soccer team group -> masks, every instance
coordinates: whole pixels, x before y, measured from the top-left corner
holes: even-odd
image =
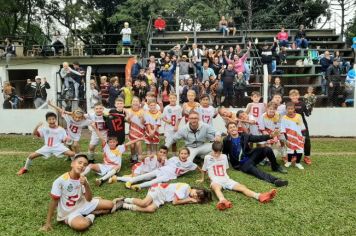
[[[152,94],[148,93],[144,102],[133,96],[131,108],[125,108],[123,98],[116,98],[114,109],[106,110],[101,103],[96,104],[92,113],[85,114],[80,109],[68,112],[48,101],[49,105],[59,112],[66,122],[66,129],[59,126],[56,112],[47,112],[46,117],[47,124],[40,123],[35,127],[33,134],[44,139],[45,145],[28,156],[24,165],[16,174],[21,175],[27,173],[34,159],[41,156],[47,159],[52,155],[59,157],[65,155],[71,158],[71,170],[55,180],[51,190],[51,198],[46,222],[41,230],[47,231],[52,229],[52,219],[57,209],[57,220],[65,223],[75,230],[81,231],[87,229],[93,222],[96,215],[113,213],[120,209],[144,212],[153,212],[166,202],[170,202],[174,205],[193,203],[207,203],[212,201],[212,191],[218,199],[217,209],[224,210],[232,207],[232,203],[225,198],[222,191],[224,189],[240,192],[262,203],[269,203],[276,195],[276,189],[263,193],[257,193],[228,177],[229,160],[234,170],[245,165],[252,158],[253,148],[268,147],[275,153],[279,153],[286,167],[294,166],[303,170],[301,159],[304,151],[304,162],[310,165],[310,143],[305,116],[311,114],[300,99],[298,90],[290,90],[290,101],[283,105],[281,95],[276,93],[268,104],[260,103],[261,95],[253,91],[250,102],[245,111],[240,110],[236,114],[223,107],[216,110],[210,104],[209,96],[203,96],[197,103],[195,91],[191,90],[187,93],[188,101],[182,105],[177,104],[177,95],[173,93],[169,95],[169,104],[163,108]],[[145,199],[119,197],[113,200],[107,200],[93,197],[91,188],[85,176],[92,170],[101,176],[95,180],[97,187],[106,182],[110,184],[120,181],[125,182],[125,187],[137,191],[143,188],[149,188]],[[204,182],[206,174],[211,181],[210,190],[203,188],[193,188],[185,183],[168,183],[189,171],[199,171],[201,175],[200,183]],[[80,153],[79,141],[81,137],[82,129],[87,126],[91,132],[91,136],[87,155]],[[131,150],[131,173],[124,175],[120,172],[123,154],[129,146]],[[214,128],[213,119],[219,114],[226,124],[227,134],[223,134]],[[103,163],[94,163],[95,148],[102,144]],[[165,145],[158,147],[160,140],[159,128],[163,125]],[[125,123],[129,123],[129,142],[125,143]],[[288,185],[288,181],[277,179],[274,183],[279,187]],[[204,158],[202,168],[192,161],[196,158]],[[177,140],[185,141],[186,146],[177,150]],[[224,146],[228,138],[230,142],[229,152]],[[171,147],[174,156],[168,159],[168,152]],[[204,155],[196,150],[204,146]],[[254,140],[262,141],[256,144],[250,143]],[[284,168],[279,167],[280,172],[286,172]],[[141,149],[144,142],[147,150]]]

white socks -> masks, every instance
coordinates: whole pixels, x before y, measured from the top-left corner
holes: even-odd
[[[104,181],[108,179],[112,176],[116,174],[116,170],[114,169],[111,170],[104,175],[104,176],[99,179],[103,181]]]
[[[126,203],[133,204],[133,198],[125,198],[124,201]]]
[[[132,178],[133,177],[122,176],[120,177],[118,177],[117,180],[124,182],[131,182]]]
[[[123,205],[123,209],[135,211],[136,209],[136,205],[125,203]]]
[[[91,168],[90,167],[92,166],[88,165],[82,174],[85,176],[86,175],[91,171]]]
[[[89,219],[92,224],[93,224],[95,217],[95,215],[94,214],[90,214],[85,217],[85,218]]]
[[[259,200],[260,193],[254,193],[253,199],[254,198],[257,200]]]
[[[25,166],[24,166],[26,170],[28,170],[32,162],[33,161],[29,158],[27,158],[26,161]]]

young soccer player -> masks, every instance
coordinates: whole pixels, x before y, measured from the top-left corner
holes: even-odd
[[[57,115],[52,112],[48,112],[45,117],[49,127],[40,127],[44,124],[41,122],[36,126],[33,132],[33,135],[44,138],[45,145],[28,156],[25,163],[25,166],[20,169],[17,173],[18,176],[22,175],[27,172],[33,160],[38,157],[43,156],[43,158],[48,159],[51,155],[55,155],[57,157],[61,157],[63,154],[69,157],[73,158],[75,155],[75,153],[67,148],[64,144],[66,140],[67,136],[66,131],[61,127],[57,125]]]
[[[129,133],[128,137],[130,141],[141,138],[143,138],[145,134],[144,117],[144,113],[143,109],[141,109],[140,105],[140,100],[138,97],[134,97],[133,96],[131,109],[128,110],[128,116],[127,120],[130,125],[129,128]],[[142,149],[141,142],[135,142],[137,143],[131,145],[131,162],[137,162],[140,155],[142,155]]]
[[[257,122],[254,120],[249,120],[249,118],[248,114],[244,111],[242,110],[240,110],[236,112],[237,122],[238,132],[241,133],[250,133],[250,127],[251,125],[255,125]]]
[[[109,136],[107,139],[103,137],[98,129],[94,125],[92,127],[100,139],[102,144],[103,150],[103,159],[104,163],[100,164],[89,164],[83,173],[83,175],[87,175],[92,169],[97,173],[103,177],[96,179],[96,185],[101,186],[103,182],[107,180],[114,175],[120,171],[122,163],[122,154],[126,151],[126,147],[137,142],[142,140],[142,138],[134,140],[122,145],[118,145],[118,139],[114,136]]]
[[[202,177],[198,182],[204,182],[205,176],[206,171],[211,181],[211,187],[213,191],[216,195],[219,200],[217,205],[217,209],[224,210],[232,207],[232,203],[225,198],[221,190],[224,189],[240,192],[247,196],[255,199],[262,203],[267,203],[271,201],[275,196],[277,191],[273,188],[270,192],[264,193],[257,193],[249,189],[245,186],[233,180],[227,175],[228,163],[227,156],[224,154],[222,154],[223,144],[215,141],[212,145],[212,154],[205,156],[203,165],[202,170]]]
[[[188,184],[184,183],[174,183],[170,184],[166,183],[160,183],[152,185],[147,194],[144,199],[132,198],[124,198],[123,210],[124,209],[141,212],[152,213],[156,211],[159,207],[167,202],[172,202],[173,205],[178,205],[195,203],[199,203],[201,204],[210,202],[212,199],[211,192],[205,189],[197,188],[191,188]]]
[[[91,124],[92,122],[89,120],[85,118],[83,110],[77,109],[72,112],[68,112],[61,108],[55,105],[50,101],[48,101],[48,105],[54,108],[61,113],[63,118],[66,122],[67,126],[67,132],[68,136],[65,144],[67,144],[75,153],[79,153],[80,151],[79,141],[81,137],[82,128]]]
[[[156,106],[157,104],[155,99],[153,99],[148,101],[149,110],[145,112],[144,116],[145,126],[145,137],[146,149],[147,153],[151,154],[157,152],[157,148],[160,140],[159,138],[159,134],[158,130],[161,124],[161,113],[157,108]]]
[[[107,129],[105,121],[103,115],[104,111],[104,107],[102,103],[98,103],[94,105],[94,112],[92,113],[88,113],[87,116],[88,119],[95,123],[96,127],[100,132],[102,136],[106,138],[107,136]],[[88,155],[89,161],[90,163],[94,163],[95,159],[95,149],[97,145],[98,145],[100,140],[95,131],[91,129],[91,136],[88,151]]]
[[[145,112],[149,110],[149,108],[148,101],[152,100],[156,100],[156,96],[157,97],[154,92],[147,92],[146,96],[146,100],[142,101],[142,107]],[[161,111],[161,107],[157,102],[156,104],[156,109],[159,111]]]
[[[210,105],[210,99],[208,94],[205,94],[201,96],[200,103],[201,107],[200,108],[201,114],[201,118],[202,122],[212,125],[213,117],[214,119],[217,115],[217,112],[215,108],[214,107]]]
[[[113,201],[97,198],[93,198],[91,189],[86,177],[81,175],[88,164],[88,159],[86,155],[80,154],[74,157],[74,159],[71,164],[71,170],[57,178],[52,185],[51,196],[46,222],[41,229],[43,231],[48,231],[52,230],[52,219],[55,211],[57,208],[57,221],[63,222],[76,231],[83,231],[89,228],[94,223],[95,215],[111,213],[120,208],[123,203],[121,199],[114,199]]]
[[[182,175],[190,171],[196,170],[198,168],[196,164],[188,160],[190,153],[189,149],[184,147],[184,148],[180,149],[179,153],[179,157],[173,157],[168,160],[167,161],[166,165],[160,168],[146,174],[141,175],[134,177],[118,177],[117,179],[120,181],[126,182],[125,186],[130,189],[136,190],[137,191],[143,188],[149,187],[154,184],[166,182],[173,180]],[[141,184],[133,185],[132,184],[139,182],[145,180],[150,180]]]
[[[278,112],[280,116],[284,116],[286,113],[286,109],[285,104],[282,104],[282,95],[278,93],[275,93],[272,98],[272,102],[274,102],[277,106],[277,112]]]
[[[164,132],[165,140],[167,143],[167,139],[174,136],[178,129],[180,122],[182,118],[182,109],[180,105],[177,105],[177,95],[173,93],[172,93],[170,94],[169,95],[169,105],[168,105],[164,108],[162,116],[162,120],[164,123]],[[175,142],[172,146],[172,151],[174,154],[177,150],[176,144]]]
[[[124,143],[125,139],[125,127],[126,113],[124,109],[124,99],[120,97],[118,97],[115,101],[115,108],[117,109],[111,109],[107,115],[104,115],[104,119],[106,123],[106,127],[108,128],[108,136],[111,137],[116,137],[118,142],[118,145],[122,145]]]
[[[227,125],[230,122],[237,122],[237,118],[235,114],[227,109],[228,108],[222,107],[221,106],[218,110],[218,112],[221,117],[225,122]]]
[[[132,99],[134,94],[132,84],[132,82],[128,80],[127,82],[126,80],[125,87],[121,88],[122,92],[123,90],[124,102],[124,107],[126,108],[130,108],[132,103]]]
[[[296,156],[296,162],[295,166],[299,169],[303,170],[304,168],[300,162],[303,154],[304,148],[304,138],[302,134],[305,130],[304,124],[302,118],[302,116],[295,111],[295,105],[293,102],[289,102],[286,104],[287,114],[282,118],[281,125],[281,133],[284,133],[287,141],[287,146],[288,160],[285,164],[285,167],[290,167],[292,163],[292,158]]]
[[[265,135],[269,135],[276,131],[280,129],[280,122],[281,118],[279,114],[276,112],[277,106],[278,105],[272,102],[267,103],[267,112],[263,113],[258,122],[258,126],[261,133]],[[274,137],[276,138],[266,141],[269,147],[270,146],[279,142],[279,141],[278,137]]]
[[[296,113],[300,114],[302,118],[305,129],[305,134],[304,153],[304,161],[307,165],[311,165],[312,162],[310,157],[311,151],[311,143],[310,139],[309,130],[306,118],[307,117],[311,115],[311,111],[307,109],[307,108],[304,102],[299,100],[300,96],[299,91],[294,89],[289,91],[289,96],[290,100],[295,104],[295,109]]]
[[[250,133],[254,135],[260,135],[260,133],[258,129],[258,125],[257,123],[259,119],[265,111],[266,109],[265,104],[260,102],[261,96],[261,95],[258,91],[254,91],[251,93],[251,97],[252,103],[249,103],[246,108],[246,112],[249,116],[249,120],[252,120],[256,122],[256,124],[251,125],[250,128]]]
[[[200,115],[200,104],[197,102],[195,102],[196,96],[196,92],[193,90],[188,90],[187,95],[188,102],[183,103],[182,110],[183,108],[183,116],[185,117],[185,121],[186,123],[188,122],[188,118],[190,111],[194,110],[198,112]]]

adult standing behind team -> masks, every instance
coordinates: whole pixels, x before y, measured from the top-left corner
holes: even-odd
[[[220,134],[216,131],[212,125],[209,125],[200,121],[199,117],[199,113],[195,111],[190,111],[188,119],[188,123],[184,126],[178,129],[178,130],[173,137],[167,137],[166,145],[169,149],[171,145],[181,139],[185,140],[185,146],[189,149],[190,153],[188,160],[191,161],[197,156],[204,156],[208,154],[212,151],[212,142],[221,140]]]

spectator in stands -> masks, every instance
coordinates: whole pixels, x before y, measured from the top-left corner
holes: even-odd
[[[189,38],[188,36],[183,37],[186,39],[183,46],[182,46],[179,44],[175,45],[172,49],[170,49],[168,53],[171,57],[176,56],[176,57],[180,57],[182,56],[184,51],[186,50],[188,46]]]
[[[143,81],[147,82],[145,83],[148,84],[148,79],[146,75],[145,74],[145,70],[144,68],[140,68],[139,73],[136,78],[136,80]]]
[[[115,101],[118,97],[121,94],[122,90],[120,90],[120,86],[118,77],[116,76],[110,79],[109,96],[109,108],[114,108],[115,106]]]
[[[234,83],[234,90],[236,102],[234,104],[235,106],[240,107],[244,106],[245,94],[247,91],[247,84],[245,80],[244,81],[243,73],[241,72],[239,72],[237,78]]]
[[[145,75],[147,79],[148,85],[155,84],[157,83],[157,80],[154,73],[153,73],[152,69],[148,68],[146,68],[144,75]]]
[[[3,109],[16,109],[18,108],[19,98],[16,94],[16,92],[15,88],[11,86],[11,84],[7,81],[5,81],[3,85],[3,92],[4,98]]]
[[[356,63],[355,63],[352,70],[351,68],[347,74],[345,86],[345,97],[344,106],[350,107],[354,105],[354,98],[356,75]]]
[[[297,49],[304,48],[308,49],[308,40],[306,38],[306,34],[304,29],[304,25],[300,25],[300,26],[295,38],[297,47]]]
[[[52,47],[54,51],[54,55],[60,54],[59,53],[59,52],[64,50],[65,40],[64,41],[64,36],[61,35],[60,31],[56,30],[52,38],[52,42],[51,47]]]
[[[108,106],[109,102],[109,87],[110,85],[107,80],[107,76],[101,76],[100,79],[100,93],[102,100],[103,105],[106,107]]]
[[[176,67],[176,63],[174,62],[172,66],[169,66],[169,64],[166,64],[163,68],[158,74],[161,79],[161,81],[166,80],[172,85],[174,85],[174,75]]]
[[[219,62],[219,57],[215,56],[217,57],[214,57],[214,61],[213,64],[210,65],[210,67],[214,72],[215,75],[218,75],[223,65],[223,64]]]
[[[233,47],[229,47],[229,48],[228,52],[225,52],[226,56],[229,60],[233,60],[234,56],[236,53],[237,52],[235,52]],[[226,61],[226,58],[225,59]]]
[[[70,87],[70,83],[72,83],[74,87],[75,94],[74,95],[74,100],[78,100],[79,96],[79,85],[80,85],[77,81],[72,78],[75,76],[81,76],[81,74],[75,70],[71,68],[70,67],[68,62],[63,62],[63,67],[60,71],[60,75],[62,79],[63,77],[64,83],[64,91],[67,91]]]
[[[223,65],[227,65],[227,63],[223,54],[223,51],[222,50],[218,50],[216,53],[216,55],[214,59],[214,64],[218,64],[217,63],[221,66]],[[219,59],[217,60],[219,61],[215,62],[215,58]],[[216,75],[217,74],[218,74],[215,70],[214,71]],[[212,65],[211,67],[214,69],[213,67]]]
[[[7,59],[6,60],[6,61],[7,67],[10,61],[11,57],[16,56],[16,52],[14,44],[12,43],[10,39],[6,38],[5,41],[5,46],[1,48],[5,51],[0,55],[0,59],[3,58]]]
[[[153,55],[149,57],[149,59],[147,67],[148,68],[156,75],[156,73],[159,71],[155,71],[159,68],[156,61],[155,56],[153,56]]]
[[[356,37],[353,37],[352,42],[353,42],[352,46],[351,46],[353,50],[354,62],[356,62]]]
[[[171,86],[167,80],[163,80],[163,82],[161,86],[159,87],[159,91],[158,93],[160,100],[162,103],[163,107],[167,106],[170,102],[169,101],[169,97],[170,93],[174,93],[174,89],[172,85]]]
[[[195,77],[200,78],[201,78],[201,71],[202,63],[201,65],[202,59],[202,57],[205,56],[204,49],[205,51],[205,46],[203,45],[202,49],[199,49],[196,43],[193,43],[192,45],[192,49],[189,49],[189,53],[188,55],[194,65],[195,72]]]
[[[284,87],[281,83],[281,81],[280,77],[275,77],[274,82],[269,88],[269,99],[273,99],[271,98],[275,95],[273,94],[280,94],[283,98],[284,92]]]
[[[125,55],[124,54],[126,48],[128,50],[128,54],[131,55],[131,48],[130,50],[131,42],[131,34],[132,32],[130,27],[129,29],[129,23],[127,22],[124,23],[124,28],[121,29],[120,33],[122,36],[122,51],[121,55]]]
[[[94,108],[95,104],[98,104],[96,103],[100,102],[100,97],[99,93],[95,79],[91,79],[90,82],[89,94],[89,98],[90,108]]]
[[[228,37],[231,31],[232,32],[232,36],[235,36],[237,30],[236,28],[235,21],[234,23],[233,17],[230,16],[228,21],[227,23],[228,29],[227,33]]]
[[[275,52],[277,46],[277,42],[276,41],[271,45],[273,46],[269,46],[266,41],[261,49],[259,49],[259,53],[261,56],[261,61],[263,65],[265,64],[267,65],[268,73],[268,80],[270,84],[272,77],[272,66],[273,56]]]
[[[288,39],[289,37],[288,32],[285,32],[285,28],[283,27],[281,27],[281,31],[278,33],[276,37],[279,42],[279,46],[282,47],[288,47],[288,43],[289,43]]]
[[[228,105],[226,106],[235,106],[233,102],[234,98],[234,88],[233,84],[235,80],[237,77],[237,73],[234,69],[234,66],[231,61],[228,65],[227,69],[226,69],[223,67],[220,72],[221,76],[221,80],[223,85],[223,94],[225,97],[224,103]]]
[[[154,22],[155,33],[157,34],[162,33],[163,38],[164,36],[164,35],[166,27],[166,22],[162,17],[161,15],[158,15],[157,19]]]
[[[211,49],[209,49],[205,52],[208,63],[208,65],[209,67],[212,63],[213,65],[215,55],[215,51],[214,50],[210,48]],[[216,47],[218,48],[218,44]]]
[[[341,58],[340,51],[338,50],[337,49],[334,53],[334,60],[340,60],[340,65],[339,65],[342,72],[343,73],[348,74],[346,73],[350,70],[351,66],[350,62],[345,60],[342,56]]]
[[[138,61],[137,57],[136,56],[133,58],[134,62],[131,68],[131,78],[133,82],[137,79],[137,77],[139,74],[141,67],[141,66]]]
[[[249,73],[245,73],[247,72],[245,68],[245,61],[247,60],[251,47],[251,43],[250,41],[246,52],[242,57],[238,57],[240,56],[236,54],[235,53],[233,61],[228,59],[227,57],[225,58],[228,64],[232,63],[233,64],[233,68],[237,74],[240,72],[244,73],[245,80],[248,81],[249,81]]]
[[[333,59],[330,55],[330,53],[329,51],[325,51],[324,54],[320,60],[321,69],[322,77],[322,94],[327,95],[328,91],[328,87],[326,79],[326,72],[330,65],[332,65],[333,61]]]
[[[276,57],[277,61],[277,64],[284,65],[282,64],[287,64],[287,52],[286,47],[281,47],[281,51],[279,53],[277,59]]]
[[[27,83],[25,87],[25,90],[30,91],[33,95],[34,101],[34,105],[36,109],[40,107],[46,102],[47,98],[47,94],[46,90],[51,88],[50,87],[50,86],[46,79],[46,78],[41,79],[40,75],[35,77],[35,81],[33,84],[31,81],[27,81]]]
[[[196,94],[199,94],[199,90],[198,86],[194,85],[193,78],[190,77],[187,81],[187,84],[184,86],[182,94],[181,99],[183,103],[186,102],[188,102],[187,96],[187,92],[190,90],[194,90]]]
[[[179,66],[179,80],[181,80],[186,81],[189,77],[189,68],[192,68],[193,66],[188,60],[187,56],[185,55],[183,55],[179,60],[178,64]]]
[[[80,99],[84,99],[85,87],[85,72],[84,70],[80,65],[78,61],[74,61],[72,65],[73,65],[73,70],[77,72],[78,73],[72,73],[72,77],[76,83],[77,82],[79,85],[78,98]]]
[[[149,90],[149,88],[146,83],[147,82],[143,81],[136,80],[134,83],[133,87],[134,95],[140,99],[140,101],[145,101],[145,99],[146,95]]]
[[[221,16],[221,20],[219,22],[219,32],[222,32],[224,37],[226,34],[227,36],[228,30],[228,23],[226,19],[225,20],[225,16]]]
[[[337,96],[341,95],[341,72],[339,64],[340,64],[340,60],[334,60],[332,65],[329,66],[326,73],[326,77],[328,84],[328,105],[331,106],[339,106],[339,97]]]
[[[157,73],[159,69],[160,68],[165,65],[165,63],[166,53],[163,51],[161,51],[160,54],[160,56],[157,60],[158,65],[156,66],[158,66]]]
[[[215,74],[213,69],[209,67],[209,63],[208,61],[204,61],[202,71],[202,83],[206,82],[204,81],[209,81],[209,78],[212,76],[214,80],[216,78],[216,74]]]

